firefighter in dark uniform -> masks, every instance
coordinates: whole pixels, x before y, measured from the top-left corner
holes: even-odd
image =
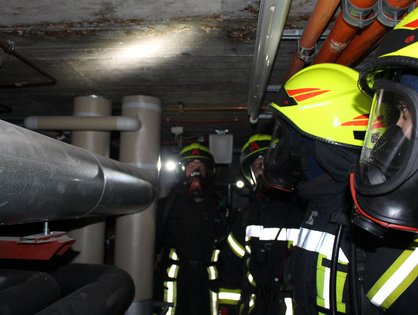
[[[360,74],[359,84],[363,92],[373,98],[369,123],[360,160],[350,176],[351,192],[356,205],[353,214],[353,222],[367,232],[362,238],[362,243],[366,256],[363,262],[362,275],[364,291],[368,300],[379,310],[379,314],[391,314],[395,315],[418,314],[418,235],[418,131],[417,127],[418,97],[418,8],[403,18],[394,29],[389,32],[376,49],[375,54],[363,68]]]
[[[197,143],[194,143],[183,148],[179,155],[179,162],[182,168],[183,179],[172,190],[169,195],[161,200],[158,205],[157,224],[156,251],[158,253],[157,266],[156,295],[155,299],[164,301],[166,310],[165,314],[188,315],[216,315],[218,307],[217,300],[217,280],[218,274],[216,266],[219,253],[219,243],[226,237],[225,212],[220,206],[219,199],[212,189],[211,182],[214,172],[214,161],[212,155],[207,147]]]
[[[358,73],[354,70],[337,64],[318,64],[303,69],[288,80],[281,89],[271,105],[276,118],[271,147],[268,151],[264,165],[264,177],[275,185],[296,186],[299,196],[308,201],[305,217],[300,228],[299,235],[292,258],[292,275],[294,298],[294,311],[296,315],[351,314],[349,278],[351,274],[351,251],[352,237],[348,220],[349,210],[352,203],[348,188],[348,175],[352,166],[358,159],[367,124],[370,107],[370,100],[362,95],[357,86]]]
[[[299,227],[303,216],[302,205],[297,202],[293,193],[277,191],[270,187],[264,186],[262,178],[262,169],[264,154],[269,147],[272,135],[260,134],[254,134],[242,148],[240,161],[242,173],[253,190],[254,201],[244,208],[235,219],[227,239],[227,244],[220,254],[219,267],[220,280],[219,299],[222,315],[245,314],[273,315],[288,314],[292,308],[292,294],[290,286],[285,282],[285,262],[297,240]]]

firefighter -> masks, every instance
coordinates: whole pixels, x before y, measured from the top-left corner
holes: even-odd
[[[383,314],[418,314],[418,304],[416,299],[418,290],[418,175],[417,117],[418,103],[418,9],[414,9],[394,29],[389,32],[376,49],[375,54],[363,68],[360,74],[359,85],[364,93],[373,98],[369,123],[360,160],[350,175],[350,184],[355,206],[353,213],[353,222],[367,232],[363,237],[364,249],[366,254],[362,275],[364,291],[368,300]]]
[[[169,195],[158,203],[156,249],[158,254],[156,289],[156,299],[160,301],[163,297],[166,314],[187,315],[217,315],[217,271],[216,264],[219,252],[219,244],[226,236],[225,209],[220,206],[220,198],[216,195],[212,186],[212,180],[214,176],[214,158],[207,147],[198,143],[193,143],[183,148],[178,155],[182,177],[178,184],[172,190]]]
[[[352,166],[358,159],[367,124],[370,107],[370,100],[362,95],[357,86],[358,73],[354,70],[337,64],[317,64],[306,68],[298,72],[283,85],[271,107],[276,117],[276,125],[273,132],[272,142],[264,164],[264,177],[274,185],[286,188],[295,187],[299,196],[308,202],[307,207],[293,255],[292,272],[294,299],[294,310],[296,315],[343,314],[351,314],[350,295],[351,255],[352,233],[348,218],[348,210],[352,204],[348,188],[348,175]]]
[[[243,146],[240,159],[241,171],[253,191],[255,201],[240,211],[233,224],[227,239],[227,246],[221,251],[219,265],[220,282],[219,301],[221,308],[221,314],[247,314],[274,315],[288,314],[292,308],[292,295],[290,286],[286,283],[285,262],[290,253],[293,246],[297,239],[298,231],[303,215],[302,207],[290,192],[279,192],[266,185],[262,179],[262,172],[264,153],[268,150],[272,135],[262,134],[254,134]]]

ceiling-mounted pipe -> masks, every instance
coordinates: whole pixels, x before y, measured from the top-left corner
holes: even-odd
[[[14,46],[14,42],[8,40],[5,42],[0,41],[0,48],[5,52],[15,57],[36,71],[43,76],[49,80],[45,81],[41,81],[29,82],[24,81],[4,84],[0,84],[0,88],[14,88],[31,87],[40,86],[53,85],[58,81],[51,74],[46,71],[42,69],[30,60],[16,51]]]
[[[389,0],[385,1],[379,0],[379,8],[377,18],[363,31],[357,34],[352,40],[336,61],[336,63],[348,66],[352,66],[360,60],[382,37],[388,31],[399,22],[402,17],[408,10],[408,9],[413,2],[412,0]]]
[[[288,79],[305,66],[305,63],[311,63],[316,53],[316,44],[318,40],[333,16],[340,2],[339,0],[318,0],[313,11],[312,12],[302,36],[298,41],[298,51],[294,55],[290,66],[286,76],[286,80]]]
[[[314,64],[330,62],[335,62],[338,57],[355,35],[358,29],[372,23],[375,17],[374,11],[375,11],[376,0],[342,0],[342,11],[339,15],[329,35],[322,45],[322,46],[313,63]]]
[[[247,108],[249,114],[251,123],[257,122],[261,104],[265,94],[267,84],[270,77],[272,68],[289,10],[291,2],[291,0],[265,0],[260,2],[260,8],[258,20],[256,41],[251,73],[249,89]]]
[[[42,135],[21,127],[0,120],[0,179],[2,184],[0,190],[0,224],[11,224],[83,217],[89,215],[116,215],[142,211],[152,202],[155,195],[155,187],[149,182],[153,179],[140,169],[90,152],[84,149],[76,147]]]
[[[379,9],[377,19],[362,32],[356,35],[347,47],[346,49],[336,61],[337,63],[349,66],[353,65],[370,49],[380,40],[382,36],[392,28],[402,17],[408,10],[413,1],[409,0],[399,0],[401,1],[388,0],[383,2],[379,0]]]
[[[244,105],[228,106],[223,105],[195,106],[184,106],[183,104],[176,106],[170,106],[164,107],[163,112],[178,112],[182,113],[185,112],[208,112],[229,111],[246,111],[247,109],[248,108]]]
[[[89,131],[135,131],[140,129],[141,124],[139,120],[131,117],[115,116],[41,116],[27,116],[24,121],[24,127],[34,130],[63,130],[82,131],[80,130]]]

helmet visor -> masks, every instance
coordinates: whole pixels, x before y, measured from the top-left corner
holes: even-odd
[[[300,157],[298,146],[297,144],[293,145],[295,135],[290,132],[290,128],[280,117],[276,117],[276,121],[273,132],[271,142],[264,161],[263,176],[263,180],[272,188],[287,191],[293,191],[295,185],[300,178],[301,174],[300,165]]]
[[[368,127],[360,158],[360,165],[358,177],[358,185],[365,194],[373,188],[374,194],[376,188],[380,186],[380,193],[384,193],[392,189],[396,186],[396,182],[401,178],[405,179],[405,174],[411,154],[415,136],[415,123],[416,123],[414,102],[415,100],[414,91],[398,83],[382,80],[376,80],[374,87],[375,92],[370,114]]]

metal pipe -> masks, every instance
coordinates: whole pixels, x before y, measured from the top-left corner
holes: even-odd
[[[0,88],[15,88],[28,87],[41,86],[52,85],[56,83],[57,81],[51,74],[37,66],[36,64],[16,51],[14,47],[14,43],[9,40],[5,43],[0,41],[0,47],[7,53],[15,57],[48,79],[48,81],[25,82],[25,81],[20,82],[16,82],[9,84],[0,84]]]
[[[261,1],[258,21],[255,49],[252,65],[248,98],[247,109],[250,116],[250,123],[257,123],[261,103],[264,97],[267,84],[270,77],[272,68],[276,55],[287,17],[290,8],[291,0],[267,0]]]
[[[298,50],[293,57],[292,62],[286,75],[286,80],[288,79],[305,66],[305,62],[310,62],[316,52],[314,50],[321,35],[333,16],[340,2],[339,0],[318,0],[310,16],[307,24],[302,36],[298,42]],[[305,57],[302,52],[309,52],[307,57]]]
[[[0,179],[2,183],[0,190],[0,224],[11,224],[71,218],[77,218],[89,215],[117,215],[137,212],[145,209],[155,197],[155,185],[150,184],[151,176],[135,167],[91,153],[86,150],[67,144],[4,121],[0,121],[0,156],[1,166]]]
[[[105,131],[135,131],[140,129],[141,125],[140,121],[136,118],[116,116],[106,116],[108,117],[101,116],[97,117],[75,116],[27,116],[24,121],[24,126],[29,129],[36,130],[60,130]]]

